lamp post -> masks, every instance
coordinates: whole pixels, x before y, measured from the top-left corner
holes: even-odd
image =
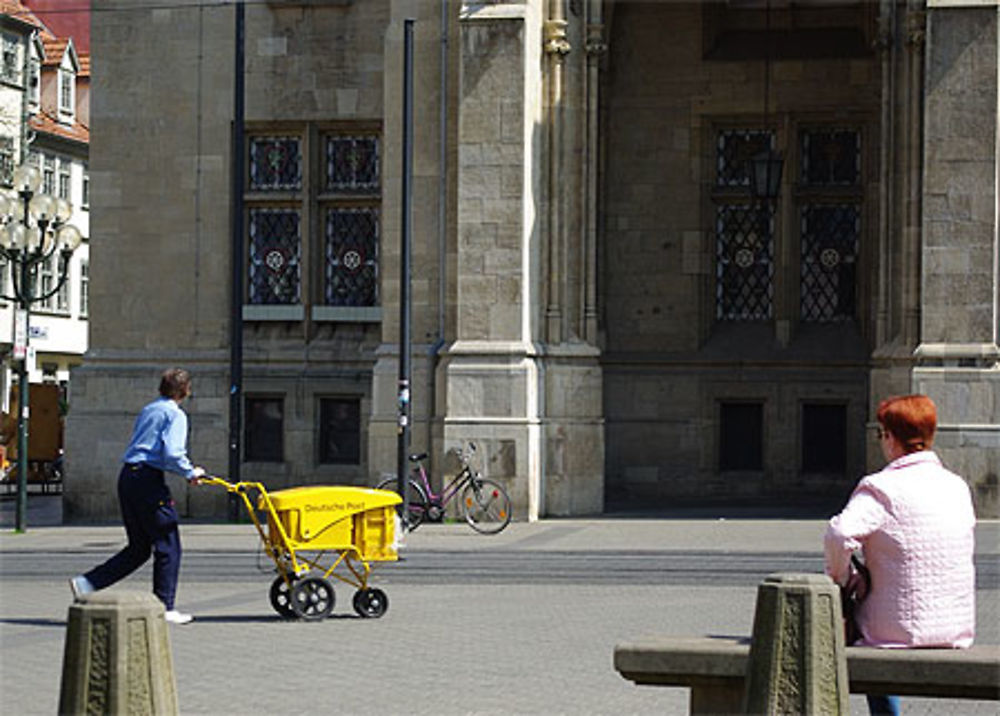
[[[68,223],[72,213],[72,204],[67,200],[40,193],[41,173],[35,166],[21,165],[14,172],[14,190],[0,193],[0,254],[11,266],[13,296],[1,296],[16,303],[13,360],[18,361],[18,444],[17,493],[15,531],[26,531],[28,454],[28,432],[30,412],[28,366],[28,351],[31,303],[48,299],[60,291],[66,282],[70,258],[83,239],[78,228]],[[58,253],[61,260],[58,266],[58,278],[54,287],[46,292],[35,293],[35,283],[39,265]]]

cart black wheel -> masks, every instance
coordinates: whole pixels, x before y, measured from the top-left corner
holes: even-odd
[[[425,520],[429,509],[429,502],[424,488],[416,481],[409,479],[409,507],[404,518],[407,531],[413,531]],[[376,489],[386,490],[396,492],[398,485],[396,476],[388,476],[376,485]]]
[[[307,620],[321,620],[327,618],[333,610],[335,598],[333,587],[328,580],[322,577],[307,577],[294,583],[291,592],[291,606],[296,617]]]
[[[278,576],[271,585],[269,593],[270,602],[275,611],[281,616],[285,618],[293,618],[296,616],[291,603],[291,589],[288,584],[282,576]],[[294,587],[295,577],[289,575],[289,581]]]
[[[503,487],[497,483],[487,479],[475,477],[469,481],[462,494],[462,509],[467,523],[476,531],[485,534],[494,534],[503,530],[511,522],[511,504],[509,496]]]
[[[359,616],[366,618],[378,618],[384,615],[388,608],[388,599],[386,594],[383,590],[376,588],[366,588],[356,591],[353,600],[353,605],[356,612]]]

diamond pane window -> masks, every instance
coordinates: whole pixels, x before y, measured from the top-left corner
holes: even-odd
[[[859,204],[809,204],[801,209],[802,256],[801,279],[801,316],[804,321],[825,322],[854,318],[858,250],[861,225],[861,213]]]
[[[721,204],[716,206],[716,317],[721,320],[766,320],[772,317],[773,281],[774,266],[773,255],[774,212],[772,206],[757,204]]]
[[[299,137],[253,137],[250,141],[249,161],[250,183],[250,191],[275,190],[297,190],[301,188],[302,180],[302,167],[301,144]]]
[[[326,213],[325,232],[325,301],[327,305],[340,306],[376,306],[378,302],[378,260],[379,218],[378,211],[373,208],[329,208]]]
[[[716,186],[727,188],[750,187],[750,180],[748,162],[751,157],[763,151],[775,149],[775,137],[773,132],[762,130],[750,130],[740,129],[720,131],[717,138],[716,167]]]
[[[856,130],[804,131],[801,136],[802,175],[804,184],[811,186],[854,186],[859,184],[861,172],[861,134]]]
[[[299,212],[294,209],[250,209],[249,216],[249,245],[248,287],[250,304],[299,304],[301,300],[300,282],[301,264],[301,224]]]
[[[379,147],[377,136],[333,136],[326,139],[326,189],[330,191],[358,191],[363,192],[378,191],[380,184]]]

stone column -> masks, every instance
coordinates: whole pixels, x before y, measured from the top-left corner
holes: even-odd
[[[457,310],[453,340],[441,351],[436,414],[444,416],[443,439],[445,449],[473,439],[479,444],[483,473],[505,484],[514,502],[515,518],[535,519],[543,512],[541,429],[542,403],[539,328],[541,318],[540,243],[545,218],[541,204],[544,176],[539,169],[544,163],[536,136],[544,124],[540,67],[542,44],[541,3],[467,3],[461,7],[459,22],[457,136],[457,250],[455,296]]]
[[[927,83],[925,109],[921,308],[921,341],[915,352],[918,363],[912,374],[912,390],[930,395],[939,406],[939,425],[935,448],[946,465],[970,481],[980,518],[998,516],[998,476],[1000,472],[1000,350],[998,344],[1000,269],[998,265],[998,179],[1000,168],[998,84],[998,32],[1000,8],[971,2],[929,2],[926,44]]]
[[[746,714],[849,714],[849,687],[839,589],[827,576],[813,574],[772,574],[759,586],[746,681]]]
[[[69,608],[59,705],[59,714],[178,714],[177,690],[168,633],[162,603],[153,595],[145,593],[114,591],[89,595]]]

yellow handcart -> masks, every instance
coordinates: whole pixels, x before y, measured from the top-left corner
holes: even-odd
[[[388,607],[388,597],[381,589],[369,587],[370,562],[397,560],[396,538],[397,528],[396,506],[402,501],[399,495],[390,491],[348,486],[319,486],[297,487],[269,493],[263,484],[255,482],[230,483],[220,477],[204,477],[200,482],[220,486],[240,496],[261,538],[264,550],[276,565],[278,576],[271,585],[269,595],[272,607],[283,617],[316,620],[324,619],[332,613],[335,599],[331,577],[356,587],[353,602],[354,611],[363,618],[383,617]],[[265,512],[266,528],[256,511]],[[256,494],[257,511],[249,497]]]

